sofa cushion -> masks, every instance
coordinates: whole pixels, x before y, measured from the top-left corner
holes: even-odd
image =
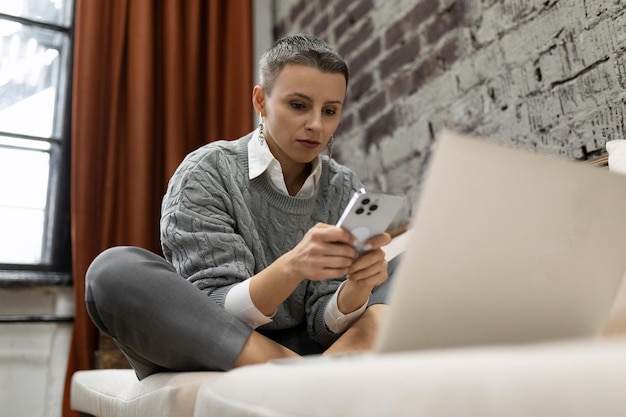
[[[224,373],[214,372],[162,373],[149,376],[140,382],[132,369],[112,369],[110,370],[100,370],[78,371],[73,375],[71,387],[71,406],[73,410],[99,417],[133,417],[138,416],[161,417],[192,417],[194,410],[194,406],[198,389],[201,384],[218,378]]]
[[[348,416],[372,417],[377,416],[430,416],[523,417],[586,416],[621,417],[626,416],[626,402],[622,393],[626,382],[626,340],[595,341],[457,349],[335,359],[305,360],[244,367],[226,373],[222,378],[201,386],[197,398],[195,416],[258,416],[262,417],[307,416],[341,417]]]

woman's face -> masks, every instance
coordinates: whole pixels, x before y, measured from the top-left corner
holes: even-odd
[[[286,65],[279,73],[269,96],[259,85],[254,88],[253,95],[255,110],[263,116],[265,139],[272,153],[283,167],[309,163],[321,153],[338,126],[346,92],[346,82],[342,73],[324,73],[314,68],[302,65]]]

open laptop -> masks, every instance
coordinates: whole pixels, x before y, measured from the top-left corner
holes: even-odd
[[[577,162],[504,146],[485,139],[467,137],[447,131],[438,140],[415,212],[405,252],[394,276],[388,310],[375,347],[377,353],[494,344],[524,343],[555,339],[592,337],[599,333],[609,313],[626,269],[626,177]]]

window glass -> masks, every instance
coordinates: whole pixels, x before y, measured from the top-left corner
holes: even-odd
[[[0,240],[0,263],[37,263],[41,262],[48,188],[50,154],[44,150],[23,149],[6,146],[7,141],[0,137],[0,229],[2,233]]]
[[[0,13],[20,17],[36,20],[46,23],[64,26],[69,26],[71,14],[71,0],[0,0]]]
[[[59,132],[54,131],[55,126],[54,119],[57,112],[57,92],[63,74],[61,68],[64,36],[58,32],[24,25],[0,19],[0,101],[0,131],[18,133],[24,135],[45,137],[58,136]]]
[[[70,89],[69,71],[71,48],[71,28],[73,8],[72,0],[0,0],[0,231],[0,264],[14,264],[19,268],[44,267],[54,271],[60,247],[69,255],[69,233],[54,225],[64,224],[69,217],[68,208],[67,175],[61,175],[69,161],[61,157],[69,143],[66,128],[66,103]]]

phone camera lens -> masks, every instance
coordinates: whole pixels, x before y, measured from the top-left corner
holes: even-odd
[[[365,211],[364,210],[363,208],[359,208],[356,210],[356,214],[361,214]]]
[[[372,204],[370,207],[371,212],[372,211],[374,211],[379,207],[376,204]]]
[[[362,204],[365,205],[369,204],[370,201],[369,198],[364,198],[366,199],[362,200]]]

